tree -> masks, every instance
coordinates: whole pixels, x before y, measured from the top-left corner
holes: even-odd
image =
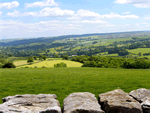
[[[43,56],[41,54],[39,57],[39,60],[42,60],[43,58]]]
[[[69,56],[68,58],[68,55],[63,55],[63,59],[68,60]]]
[[[28,63],[32,64],[30,63],[34,62],[32,57],[29,57],[27,61],[27,63]]]
[[[37,60],[37,56],[32,57],[35,59],[33,60]]]
[[[45,59],[47,58],[44,54],[43,59],[43,60],[47,60]]]
[[[12,57],[12,54],[9,54],[9,57]]]
[[[67,64],[63,62],[55,64],[54,63],[54,67],[67,67]]]
[[[4,63],[3,68],[15,68],[16,66],[12,63],[9,62],[5,64]]]
[[[58,54],[54,54],[54,58],[59,58],[59,55]]]
[[[142,55],[140,51],[138,54],[140,57]]]

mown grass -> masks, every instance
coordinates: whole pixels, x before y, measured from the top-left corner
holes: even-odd
[[[49,68],[29,69],[24,69],[20,68],[22,69],[0,69],[0,98],[2,98],[10,95],[23,94],[37,94],[41,93],[46,94],[56,94],[61,105],[62,106],[64,98],[71,93],[76,92],[90,92],[94,94],[95,94],[97,98],[99,94],[119,88],[123,89],[125,92],[129,92],[136,89],[141,88],[145,88],[149,89],[150,83],[150,70],[146,70],[118,69],[95,68],[53,68],[47,69]],[[1,99],[0,103],[2,103]]]
[[[19,66],[22,67],[29,67],[34,68],[35,66],[39,68],[44,67],[42,66],[49,68],[54,67],[54,63],[55,64],[63,62],[67,64],[67,67],[80,67],[84,64],[77,62],[64,60],[53,60],[49,61],[44,61],[30,65]]]

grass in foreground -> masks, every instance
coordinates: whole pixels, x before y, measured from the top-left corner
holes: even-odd
[[[119,69],[87,68],[52,68],[48,69],[44,68],[36,69],[24,69],[20,68],[22,69],[0,69],[0,98],[1,98],[11,95],[22,94],[37,94],[41,93],[46,94],[55,94],[57,95],[61,105],[62,106],[64,98],[71,93],[76,92],[90,92],[96,95],[97,98],[100,93],[102,93],[116,89],[119,87],[125,91],[126,92],[140,88],[149,88],[150,82],[150,70],[135,70]],[[1,99],[0,99],[0,103],[2,103]]]

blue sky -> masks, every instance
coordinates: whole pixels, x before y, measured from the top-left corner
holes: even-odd
[[[96,33],[121,32],[126,31],[133,31],[150,30],[150,0],[92,0],[24,0],[0,0],[0,39],[17,38],[23,38],[44,37],[75,34]]]

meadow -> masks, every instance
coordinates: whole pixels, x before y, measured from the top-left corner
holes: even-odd
[[[84,64],[78,62],[63,60],[57,60],[53,59],[55,60],[49,60],[51,61],[48,60],[37,63],[35,63],[30,65],[26,64],[28,65],[19,66],[18,68],[22,67],[26,67],[33,68],[36,66],[38,68],[40,68],[44,66],[45,67],[50,68],[55,66],[53,65],[59,63],[63,62],[67,64],[67,67],[80,67]]]
[[[136,49],[126,50],[131,53],[138,54],[140,51],[143,55],[143,53],[149,53],[150,52],[150,48],[138,48]]]
[[[15,61],[13,62],[15,66],[28,65],[27,60],[23,60],[19,61]],[[35,60],[34,59],[34,63],[40,62],[41,61]]]
[[[102,68],[37,68],[30,68],[24,69],[26,68],[21,68],[19,69],[0,69],[0,98],[2,98],[10,95],[23,94],[37,94],[41,93],[46,94],[55,94],[57,95],[61,105],[62,106],[64,98],[71,93],[76,92],[90,92],[94,94],[95,94],[97,98],[99,94],[119,88],[123,90],[128,93],[133,90],[140,88],[145,88],[149,89],[150,77],[150,70],[144,70],[138,69],[140,70],[126,69],[116,69],[110,68],[112,69]],[[2,103],[1,99],[0,103]]]

